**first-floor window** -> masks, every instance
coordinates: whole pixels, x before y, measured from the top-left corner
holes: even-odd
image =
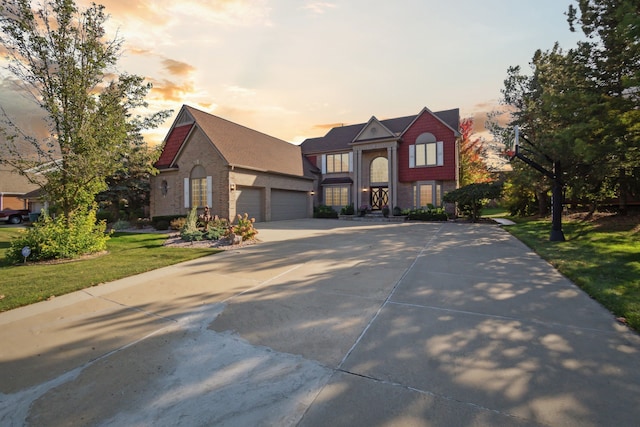
[[[207,178],[205,169],[200,164],[192,169],[190,176],[190,201],[191,207],[203,207],[207,205]]]
[[[206,178],[192,178],[191,183],[192,206],[197,207],[203,207],[207,205],[206,198],[207,187],[206,184]]]
[[[441,184],[433,182],[419,183],[413,186],[413,190],[414,206],[418,208],[423,208],[431,205],[435,207],[441,207],[442,205],[441,198],[442,200],[442,188]]]
[[[329,186],[324,188],[324,201],[325,205],[330,206],[347,206],[349,203],[349,186]]]

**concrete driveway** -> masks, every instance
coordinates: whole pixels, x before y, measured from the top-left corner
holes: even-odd
[[[546,263],[498,226],[445,223],[370,224],[325,220],[302,220],[259,224],[260,236],[263,243],[180,264],[0,314],[0,426],[77,426],[84,425],[143,426],[632,426],[640,421],[640,338]]]

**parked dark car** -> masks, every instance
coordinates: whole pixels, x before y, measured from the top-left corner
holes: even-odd
[[[11,209],[6,209],[1,211],[0,212],[0,221],[4,221],[9,224],[19,224],[25,221],[29,221],[29,217],[30,211],[26,209],[19,210]]]

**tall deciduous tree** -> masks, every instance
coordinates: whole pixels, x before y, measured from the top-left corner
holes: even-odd
[[[464,186],[475,183],[491,182],[492,178],[486,162],[486,149],[481,138],[473,136],[473,125],[474,123],[472,118],[464,118],[460,124],[460,131],[461,135],[460,144],[460,186]]]
[[[80,10],[73,0],[45,0],[34,9],[31,0],[4,0],[0,10],[0,42],[9,55],[8,70],[16,77],[24,89],[45,112],[46,124],[50,134],[46,141],[28,134],[5,114],[2,132],[10,148],[0,155],[0,159],[35,180],[34,175],[27,172],[36,170],[47,179],[36,182],[41,185],[47,197],[68,217],[76,210],[92,203],[98,193],[107,189],[107,179],[126,169],[129,155],[143,144],[141,130],[159,125],[169,114],[164,111],[144,117],[133,114],[147,105],[144,100],[151,87],[141,76],[116,73],[116,64],[121,52],[122,39],[107,39],[104,27],[107,17],[103,6],[94,4],[87,9]],[[27,156],[23,149],[25,141],[38,156]]]

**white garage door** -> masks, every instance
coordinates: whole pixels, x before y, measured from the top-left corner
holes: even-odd
[[[272,221],[304,218],[308,217],[307,209],[308,203],[308,197],[307,192],[283,190],[278,190],[272,189],[271,194],[271,217]]]
[[[264,221],[263,208],[263,192],[261,188],[245,187],[238,187],[236,190],[236,213],[243,215],[248,212],[250,218],[254,218],[258,222]]]

